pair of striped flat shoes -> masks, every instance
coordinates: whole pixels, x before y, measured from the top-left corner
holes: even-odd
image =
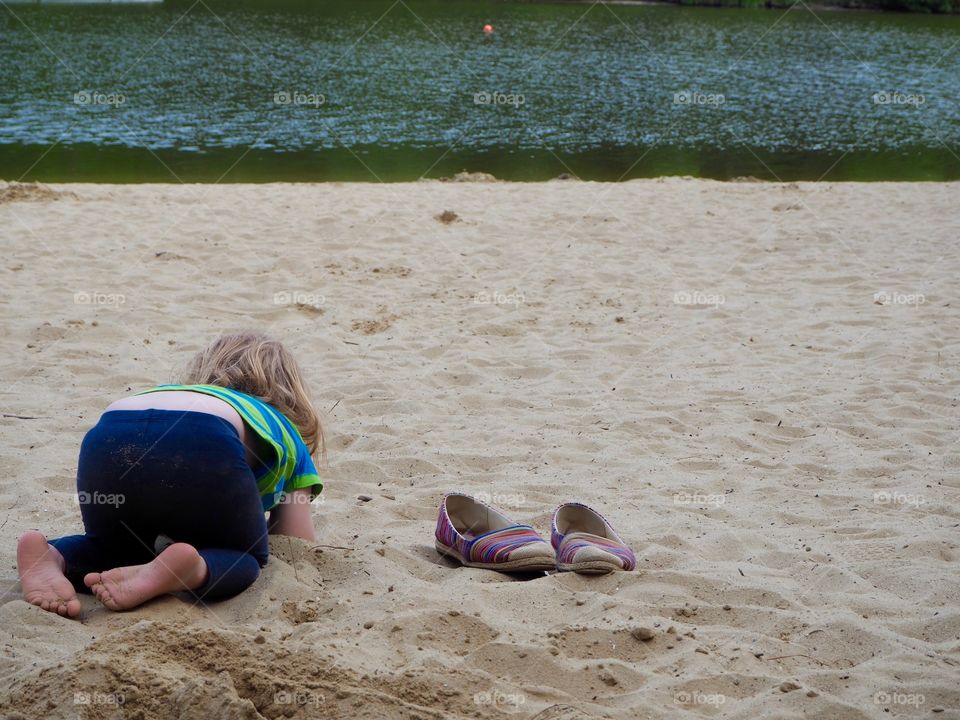
[[[603,574],[615,571],[630,571],[636,568],[636,556],[600,514],[583,504],[573,502],[561,504],[553,514],[551,540],[549,544],[530,526],[516,523],[495,508],[465,494],[449,493],[441,500],[435,534],[438,553],[454,558],[464,566],[508,572],[528,572],[548,570],[571,571],[584,574]]]

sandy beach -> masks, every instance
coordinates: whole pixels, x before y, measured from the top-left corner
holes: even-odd
[[[320,718],[823,718],[960,717],[960,396],[957,214],[960,184],[723,183],[688,179],[514,184],[472,179],[401,184],[111,185],[0,185],[2,307],[0,437],[0,717],[11,719]],[[15,565],[15,538],[34,527],[53,537],[81,530],[73,479],[80,440],[111,400],[177,377],[188,358],[220,332],[253,327],[287,340],[308,374],[329,435],[326,487],[313,509],[321,545],[276,537],[262,577],[238,598],[206,607],[172,596],[127,613],[113,613],[85,595],[80,621],[54,616],[22,601]],[[432,534],[439,498],[454,489],[477,494],[548,536],[551,512],[562,500],[579,499],[602,511],[637,551],[640,571],[591,578],[568,573],[521,578],[456,566],[435,553]]]

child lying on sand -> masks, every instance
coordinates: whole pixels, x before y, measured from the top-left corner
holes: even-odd
[[[258,334],[224,335],[193,359],[184,385],[164,385],[112,403],[83,440],[78,463],[77,487],[85,533],[48,541],[38,530],[27,532],[18,543],[18,567],[25,600],[46,610],[75,618],[81,610],[75,590],[94,593],[110,610],[128,610],[160,595],[186,590],[208,600],[232,597],[252,585],[268,558],[268,533],[290,535],[316,542],[308,503],[323,489],[311,456],[323,447],[322,429],[296,362],[284,345]]]

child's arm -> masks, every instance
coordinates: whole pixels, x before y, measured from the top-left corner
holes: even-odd
[[[301,488],[285,494],[283,499],[270,513],[268,525],[270,534],[288,535],[301,538],[310,542],[316,543],[317,539],[310,512],[311,488]]]

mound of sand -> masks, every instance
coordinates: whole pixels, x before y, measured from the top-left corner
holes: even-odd
[[[36,182],[0,182],[0,204],[15,202],[46,201],[55,200],[65,197],[75,197],[70,193],[58,192],[51,189],[47,186]]]

